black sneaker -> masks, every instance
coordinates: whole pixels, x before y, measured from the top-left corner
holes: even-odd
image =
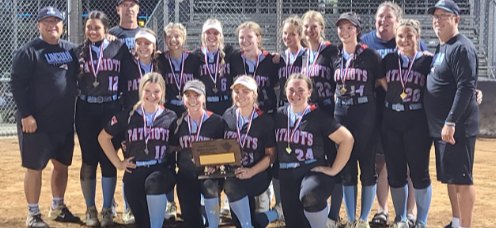
[[[445,228],[454,228],[452,226],[452,222],[449,223],[449,224],[444,227]]]
[[[50,208],[49,215],[48,213],[48,218],[49,218],[55,221],[62,222],[73,223],[77,223],[81,222],[80,218],[72,214],[66,206],[67,205],[63,204],[61,205],[60,205],[55,209]]]

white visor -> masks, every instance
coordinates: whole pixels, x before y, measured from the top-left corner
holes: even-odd
[[[253,91],[258,91],[258,86],[251,81],[246,78],[242,77],[240,77],[235,81],[231,87],[232,90],[236,85],[242,85]]]
[[[218,32],[222,34],[223,33],[221,24],[220,24],[216,22],[210,22],[208,23],[203,26],[202,33],[204,33],[208,30],[213,28],[214,29],[218,31]]]
[[[134,39],[135,41],[140,38],[144,38],[153,43],[156,44],[156,40],[155,36],[147,32],[146,32],[141,31],[136,34]]]

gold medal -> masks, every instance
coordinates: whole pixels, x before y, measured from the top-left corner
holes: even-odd
[[[94,81],[93,84],[94,87],[96,87],[100,84],[99,83],[98,81]]]
[[[289,155],[292,151],[292,150],[289,146],[286,148],[286,151]]]
[[[182,96],[180,94],[175,97],[179,100],[182,100]]]
[[[144,152],[146,152],[144,153],[148,155],[149,151],[148,148],[145,148]]]
[[[407,96],[408,95],[404,92],[403,91],[400,95],[400,97],[404,100]]]
[[[347,91],[347,89],[343,86],[340,90],[341,94],[345,94]]]
[[[215,86],[213,89],[214,94],[215,93],[219,92],[218,91],[218,90]]]

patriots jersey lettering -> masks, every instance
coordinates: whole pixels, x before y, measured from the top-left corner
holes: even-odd
[[[184,135],[179,138],[179,141],[181,148],[191,148],[192,142],[196,141],[195,140],[195,135]],[[198,139],[198,141],[207,141],[212,140],[212,138],[203,136],[199,136]]]
[[[425,84],[425,76],[418,72],[412,70],[409,75],[406,75],[408,71],[407,70],[403,70],[402,72],[403,76],[400,76],[398,69],[392,69],[386,73],[386,79],[388,83],[396,81],[400,82],[400,77],[402,77],[403,82],[408,81],[409,83],[413,83],[417,85],[419,85],[423,87]]]
[[[121,63],[120,60],[111,58],[103,58],[100,64],[100,67],[98,68],[100,72],[107,71],[111,71],[120,72]],[[85,73],[89,73],[93,71],[91,71],[90,61],[86,61],[88,62],[85,62],[83,67]],[[98,62],[98,60],[93,60],[93,66],[95,69],[96,70]]]
[[[151,140],[168,141],[169,139],[170,130],[165,128],[160,127],[156,127],[154,128],[148,128],[147,130],[150,138],[148,139]],[[128,130],[128,141],[130,142],[137,141],[141,141],[145,140],[144,130],[142,126],[141,128],[133,128]]]
[[[341,73],[341,69],[336,69],[335,72],[334,77],[335,81],[339,81],[342,80],[342,76],[346,75],[346,80],[358,81],[367,82],[368,77],[367,74],[367,70],[363,70],[358,68],[349,68],[347,72]]]

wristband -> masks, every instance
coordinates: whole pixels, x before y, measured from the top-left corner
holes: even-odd
[[[455,123],[451,123],[445,122],[445,125],[449,127],[454,127],[457,125]]]

